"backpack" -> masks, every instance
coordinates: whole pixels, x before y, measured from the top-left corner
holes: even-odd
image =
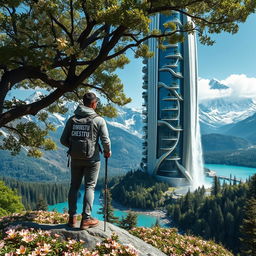
[[[70,138],[70,147],[68,153],[72,158],[77,159],[88,159],[92,158],[95,152],[97,134],[95,137],[93,126],[93,119],[98,116],[97,114],[93,114],[93,115],[86,117],[80,117],[74,116],[72,119],[71,131]]]

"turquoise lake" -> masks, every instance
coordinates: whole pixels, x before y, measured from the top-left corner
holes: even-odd
[[[230,177],[231,174],[234,179],[235,176],[237,180],[241,180],[244,181],[248,178],[256,173],[256,168],[245,167],[241,166],[224,165],[216,164],[205,164],[205,167],[211,169],[209,170],[215,171],[217,176],[223,176]],[[207,183],[211,183],[212,179],[210,178],[206,178]]]
[[[157,219],[157,217],[151,216],[144,214],[138,214],[137,222],[137,226],[139,226],[150,227],[156,223]],[[95,217],[100,220],[103,220],[103,216],[97,213],[101,207],[100,196],[100,191],[96,189],[95,193],[94,206],[93,204],[92,216]],[[56,209],[58,212],[63,213],[63,210],[68,208],[68,203],[66,202],[62,202],[64,203],[61,203],[49,206],[48,209],[50,211],[54,209]],[[81,197],[79,197],[77,207],[77,212],[80,213],[82,212],[82,204],[84,191],[81,191]],[[120,218],[127,215],[127,213],[123,211],[117,210],[115,208],[114,214],[115,216]]]
[[[252,168],[239,166],[224,165],[210,164],[205,164],[205,167],[210,169],[216,172],[217,175],[221,176],[225,176],[229,177],[231,173],[232,177],[234,177],[234,176],[239,180],[245,180],[249,177],[256,173],[256,168]],[[157,217],[152,216],[144,214],[138,214],[138,222],[137,226],[151,227],[157,221]],[[97,213],[97,212],[101,206],[100,199],[100,191],[96,190],[98,191],[95,191],[95,196],[93,209],[92,214],[95,217],[101,220],[103,220],[103,216],[98,214]],[[62,202],[64,203],[61,203],[49,206],[48,209],[50,211],[54,209],[58,210],[57,211],[62,213],[64,210],[68,208],[68,206],[67,202]],[[126,212],[122,211],[116,209],[114,212],[114,215],[120,218],[123,216],[125,217],[127,214]],[[82,205],[83,191],[81,191],[82,195],[78,200],[78,212],[79,214],[82,210]],[[212,182],[212,178],[206,178],[206,182],[209,184],[213,183]]]

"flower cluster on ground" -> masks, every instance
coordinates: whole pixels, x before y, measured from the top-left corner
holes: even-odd
[[[68,218],[68,214],[62,214],[54,211],[50,212],[44,211],[26,211],[28,212],[19,213],[15,213],[11,215],[2,217],[0,219],[0,229],[7,227],[11,223],[28,221],[32,221],[37,223],[46,224],[61,224],[66,223]]]
[[[44,224],[59,224],[66,223],[68,218],[68,214],[62,214],[55,212],[35,211],[18,213],[8,216],[0,218],[0,229],[4,232],[0,236],[0,255],[8,256],[25,255],[29,256],[44,255],[78,256],[82,255],[89,256],[99,256],[104,255],[115,256],[133,256],[138,255],[137,251],[130,245],[123,245],[118,242],[118,237],[114,234],[102,242],[97,244],[94,250],[85,249],[86,245],[83,241],[70,240],[65,240],[56,234],[52,234],[48,231],[23,228],[26,221],[31,221]],[[171,228],[162,228],[158,227],[150,228],[138,227],[131,230],[130,233],[140,238],[146,242],[161,250],[169,256],[226,256],[234,255],[221,246],[211,241],[206,241],[196,237],[185,235],[181,235],[177,233],[177,229]],[[23,227],[19,226],[19,223],[22,223]]]
[[[59,224],[67,222],[68,215],[55,212],[33,211],[34,212],[19,213],[0,218],[1,228],[2,234],[0,234],[0,255],[9,256],[23,255],[32,256],[42,255],[75,256],[100,256],[104,255],[115,256],[115,255],[122,256],[137,256],[138,254],[136,250],[130,245],[123,245],[118,242],[118,236],[114,234],[100,243],[97,244],[94,250],[88,250],[84,241],[79,241],[71,239],[65,240],[58,234],[54,234],[48,231],[37,230],[33,228],[25,228],[24,226],[26,221],[32,221],[45,224]],[[22,226],[18,224],[22,222]]]
[[[221,246],[217,244],[212,241],[206,241],[196,237],[185,235],[181,235],[177,233],[177,229],[173,228],[162,228],[158,227],[150,228],[138,227],[131,230],[130,233],[138,237],[148,243],[158,248],[162,251],[168,255],[173,256],[207,256],[232,256],[233,254]]]
[[[29,229],[24,229],[19,226],[15,226],[7,229],[4,233],[2,238],[0,242],[0,255],[10,256],[13,255],[27,255],[31,256],[42,255],[71,255],[72,252],[76,255],[83,250],[82,242],[73,240],[64,241],[56,234],[52,236],[49,231],[36,230],[31,228]]]
[[[137,256],[138,254],[136,250],[132,247],[119,244],[117,236],[113,234],[110,239],[109,237],[102,242],[97,244],[94,250],[89,250],[83,246],[87,246],[85,245],[84,241],[77,241],[72,239],[64,240],[57,234],[52,234],[48,231],[36,230],[32,228],[25,229],[20,226],[10,227],[7,231],[5,231],[0,242],[0,255],[8,256],[25,255],[30,256],[43,255],[52,255],[75,256],[98,256],[107,255],[112,256],[116,255],[125,256]]]

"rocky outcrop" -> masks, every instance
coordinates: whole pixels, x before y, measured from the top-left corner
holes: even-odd
[[[24,226],[37,229],[52,231],[51,233],[59,235],[65,239],[69,238],[77,240],[82,240],[86,242],[84,244],[86,248],[91,249],[95,248],[96,244],[103,241],[104,239],[110,237],[114,233],[118,235],[118,239],[121,244],[130,246],[137,250],[138,254],[142,256],[162,256],[166,255],[158,249],[138,238],[132,235],[127,231],[112,224],[108,223],[107,224],[106,232],[104,232],[104,222],[100,221],[99,226],[85,230],[80,230],[78,222],[76,228],[71,228],[64,224],[40,224],[32,222],[26,222],[18,223]]]

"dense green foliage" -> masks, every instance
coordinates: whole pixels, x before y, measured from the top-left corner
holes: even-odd
[[[0,150],[0,163],[1,161],[0,170],[0,176],[10,177],[18,179],[22,181],[44,182],[46,181],[53,182],[57,180],[63,182],[68,181],[70,176],[69,172],[63,171],[55,165],[41,159],[36,159],[29,157],[28,158],[24,152],[22,152],[14,157],[10,155],[10,153],[6,151]],[[62,159],[66,164],[66,157]],[[56,160],[53,156],[51,160]]]
[[[48,204],[49,205],[58,203],[66,201],[68,193],[69,185],[66,183],[50,183],[28,182],[24,182],[20,181],[10,178],[2,177],[1,179],[10,187],[17,190],[17,191],[22,197],[22,202],[27,210],[46,210],[44,205],[42,209],[42,205]]]
[[[21,201],[21,197],[17,194],[17,191],[14,191],[7,186],[5,184],[3,181],[0,181],[0,217],[3,216],[14,213],[24,210],[24,207]]]
[[[241,240],[242,246],[241,251],[243,256],[251,255],[254,256],[256,255],[256,250],[255,252],[256,244],[256,198],[252,198],[248,200],[247,200],[244,208],[244,212],[245,214],[241,228]]]
[[[256,249],[255,251],[256,245],[256,175],[254,175],[251,179],[249,185],[249,190],[247,196],[247,198],[244,209],[244,218],[241,227],[241,240],[242,246],[241,251],[243,256],[250,255],[255,256],[256,254]]]
[[[243,183],[235,185],[229,185],[225,184],[221,185],[215,179],[210,196],[206,196],[204,187],[197,189],[194,193],[188,192],[185,196],[180,198],[166,206],[169,216],[174,219],[175,224],[180,230],[202,236],[205,239],[213,239],[218,242],[221,242],[226,247],[236,253],[238,252],[241,246],[239,239],[241,235],[239,228],[244,217],[244,213],[243,209],[248,195],[248,190],[249,186],[248,183]],[[251,216],[255,221],[255,215]]]
[[[228,151],[208,152],[204,153],[204,159],[205,163],[214,164],[218,164],[235,165],[240,166],[255,167],[256,169],[256,148],[247,148],[249,149],[244,149],[233,151]]]
[[[150,209],[155,209],[164,205],[163,195],[166,190],[168,190],[169,186],[168,184],[161,182],[156,182],[155,178],[144,172],[137,170],[139,171],[130,171],[124,176],[119,179],[118,183],[111,188],[112,195],[113,199],[119,202],[123,205],[135,208]]]

